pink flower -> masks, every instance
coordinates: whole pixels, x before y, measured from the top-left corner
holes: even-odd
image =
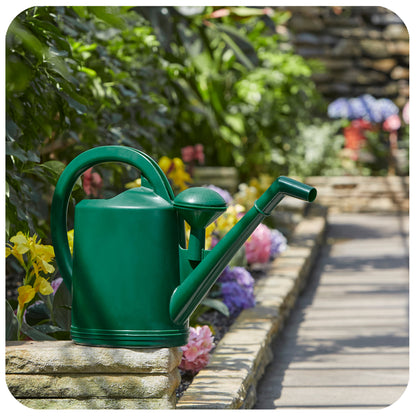
[[[204,149],[202,144],[196,144],[194,148],[194,157],[200,164],[204,164],[205,158],[204,153]]]
[[[100,193],[100,191],[102,187],[102,179],[100,175],[96,172],[92,172],[92,168],[91,168],[87,170],[86,170],[82,178],[83,188],[85,192],[88,196],[98,197]]]
[[[193,146],[187,146],[183,148],[182,147],[181,152],[182,160],[186,163],[187,163],[191,162],[194,158],[194,150]]]
[[[264,263],[268,262],[270,258],[271,248],[271,232],[269,228],[264,224],[260,224],[255,230],[249,239],[245,242],[245,246],[246,258],[248,263]]]
[[[398,115],[391,115],[384,121],[383,125],[383,129],[386,131],[391,132],[396,131],[401,127],[401,123],[400,118]]]
[[[185,371],[189,371],[195,374],[198,372],[208,364],[210,358],[209,353],[214,346],[213,340],[213,336],[210,329],[207,325],[201,326],[197,326],[196,328],[190,327],[190,332],[188,344],[181,347],[183,354],[181,363],[179,368]]]
[[[181,149],[181,153],[182,159],[185,163],[189,163],[195,160],[199,162],[200,164],[204,164],[205,159],[204,156],[204,149],[202,144],[197,144],[194,146],[187,146]]]
[[[403,109],[402,114],[403,119],[406,124],[409,124],[409,100],[405,105]]]

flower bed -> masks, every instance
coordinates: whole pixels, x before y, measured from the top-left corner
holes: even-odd
[[[262,278],[266,276],[269,265],[287,248],[287,238],[277,229],[261,224],[256,229],[240,251],[222,273],[214,287],[208,295],[208,299],[221,299],[228,310],[228,314],[221,309],[212,308],[199,314],[198,309],[190,321],[197,329],[191,328],[192,333],[189,344],[182,348],[184,352],[182,362],[180,366],[182,381],[176,392],[178,400],[182,396],[200,370],[204,368],[210,361],[206,358],[215,352],[215,348],[234,323],[243,310],[250,309],[256,305],[255,286]],[[243,184],[239,186],[240,191],[233,198],[225,190],[210,186],[222,194],[229,205],[228,209],[224,216],[217,221],[207,235],[207,242],[213,246],[235,223],[245,210],[244,206],[235,203],[235,201],[246,201],[247,205],[254,203],[263,190],[252,185]],[[291,208],[292,214],[286,213],[297,222],[303,217],[305,204],[301,203],[296,205],[295,209]],[[294,224],[287,223],[286,230],[294,230]],[[266,187],[267,182],[262,185]]]
[[[262,274],[260,265],[266,265],[282,253],[286,248],[286,237],[278,230],[264,224],[260,224],[222,273],[216,283],[201,304],[190,317],[190,334],[189,343],[182,347],[183,357],[180,366],[185,386],[209,361],[210,353],[235,320],[243,310],[253,308],[256,304],[254,289],[255,282]],[[71,297],[60,277],[55,275],[55,267],[51,264],[54,259],[53,247],[42,244],[36,235],[32,236],[17,233],[7,245],[6,256],[12,254],[25,272],[23,283],[18,289],[18,298],[7,303],[7,340],[26,339],[39,340],[69,339]],[[271,183],[272,179],[266,176],[239,186],[239,191],[233,196],[225,190],[212,185],[205,185],[220,194],[228,205],[226,212],[206,229],[205,248],[212,249],[239,220]],[[174,189],[179,192],[186,188],[192,179],[181,159],[164,157],[158,163],[172,183]],[[103,185],[96,172],[87,171],[83,178],[83,185],[85,194],[100,198]],[[141,185],[138,180],[125,185],[129,188]],[[67,235],[71,247],[73,235],[71,230]],[[188,236],[190,230],[187,225]]]

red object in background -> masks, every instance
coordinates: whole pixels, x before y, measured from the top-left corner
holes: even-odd
[[[187,146],[181,149],[181,153],[182,159],[185,163],[189,163],[194,161],[198,161],[200,165],[201,164],[204,164],[205,159],[204,156],[204,150],[203,145],[199,144],[194,145],[196,146]]]
[[[345,145],[344,147],[352,150],[352,160],[358,160],[359,151],[364,145],[366,142],[366,138],[364,132],[367,130],[371,130],[372,126],[370,122],[362,119],[353,120],[349,126],[344,128]]]
[[[88,171],[87,169],[82,177],[83,188],[87,196],[92,196],[96,198],[99,196],[102,186],[102,179],[100,175],[96,172],[92,172],[92,168],[88,169]]]

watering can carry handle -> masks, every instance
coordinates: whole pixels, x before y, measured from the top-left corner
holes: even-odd
[[[74,185],[78,178],[88,169],[98,164],[106,162],[120,162],[128,164],[135,167],[140,170],[150,185],[159,196],[169,202],[174,198],[172,189],[165,175],[159,166],[151,157],[136,149],[122,146],[101,146],[89,150],[81,154],[70,162],[61,175],[57,183],[53,198],[51,210],[51,232],[57,263],[68,289],[72,286],[72,258],[70,252],[67,235],[67,209],[70,196]]]

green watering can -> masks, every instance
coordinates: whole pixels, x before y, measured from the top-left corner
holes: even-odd
[[[121,146],[102,146],[84,152],[68,164],[58,181],[53,198],[51,216],[52,237],[57,263],[65,283],[73,294],[71,335],[74,342],[89,345],[135,347],[169,347],[185,345],[188,339],[189,317],[208,292],[228,263],[254,230],[286,195],[312,202],[316,196],[316,189],[286,177],[279,177],[240,220],[212,250],[205,250],[205,228],[226,210],[226,203],[218,193],[208,188],[196,187],[187,189],[175,197],[167,178],[154,160],[139,150]],[[75,214],[73,258],[70,253],[67,236],[67,208],[72,188],[80,175],[93,166],[105,162],[123,162],[138,168],[142,175],[142,187],[128,190],[110,199],[84,200],[76,205]],[[191,226],[189,242],[186,248],[184,220]]]

